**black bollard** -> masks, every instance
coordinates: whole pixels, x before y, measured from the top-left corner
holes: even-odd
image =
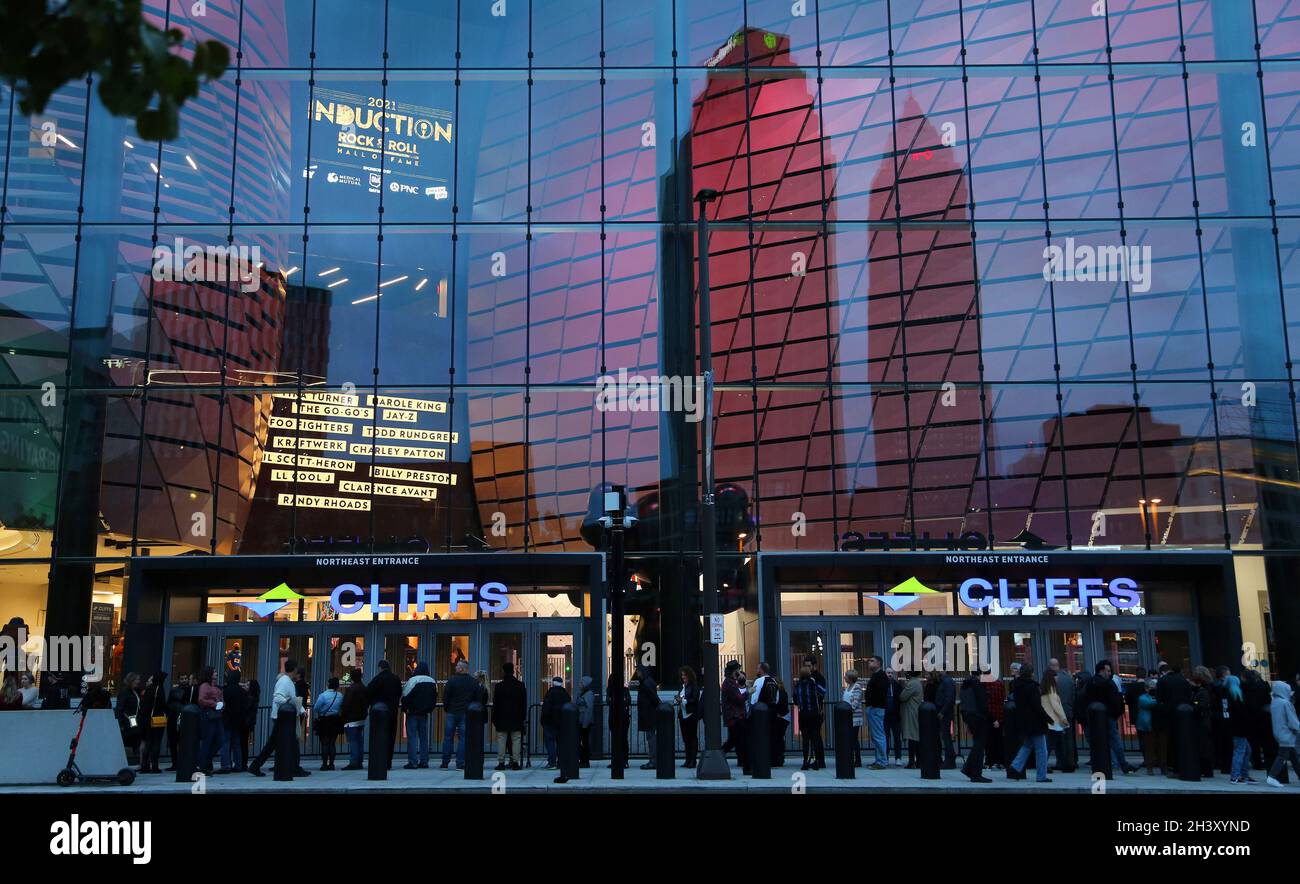
[[[390,740],[390,721],[388,704],[377,702],[370,707],[369,761],[367,775],[367,780],[387,780]]]
[[[578,720],[578,708],[571,702],[563,705],[558,712],[557,743],[557,758],[559,773],[556,782],[565,782],[579,777]]]
[[[174,761],[176,768],[176,782],[190,783],[197,766],[197,758],[200,739],[200,711],[197,705],[190,704],[182,707],[177,718],[178,739],[177,744],[177,757]]]
[[[1088,734],[1090,753],[1090,766],[1093,774],[1102,773],[1107,781],[1113,779],[1112,760],[1109,742],[1109,725],[1106,707],[1101,702],[1093,702],[1087,708]]]
[[[484,742],[486,719],[486,710],[481,703],[473,702],[466,708],[464,780],[482,780],[484,767]]]
[[[656,708],[655,717],[654,746],[647,746],[647,754],[654,752],[656,779],[675,779],[675,739],[677,728],[675,719],[675,707],[665,701]]]
[[[940,757],[941,753],[940,732],[937,705],[927,701],[921,705],[919,712],[919,745],[921,778],[927,780],[940,780]]]
[[[750,776],[754,779],[771,779],[772,756],[771,745],[772,730],[771,725],[771,708],[765,702],[757,702],[751,706],[747,722],[751,768]]]
[[[856,775],[855,761],[852,747],[854,738],[851,707],[847,702],[841,701],[834,704],[832,715],[832,721],[835,743],[835,763],[836,779],[854,779]]]
[[[280,709],[274,725],[276,763],[273,777],[275,781],[291,781],[298,765],[295,751],[297,740],[297,716],[296,707],[292,704],[284,704]]]
[[[1177,706],[1174,714],[1175,744],[1178,753],[1177,762],[1180,780],[1190,782],[1197,782],[1201,780],[1201,764],[1199,754],[1199,743],[1196,732],[1195,714],[1192,706],[1184,703]]]
[[[1067,773],[1074,772],[1077,768],[1077,752],[1076,729],[1074,722],[1070,722],[1060,734],[1057,751],[1057,762],[1056,767],[1060,772]]]

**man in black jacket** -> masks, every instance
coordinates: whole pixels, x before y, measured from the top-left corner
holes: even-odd
[[[1193,689],[1176,665],[1161,664],[1160,669],[1162,674],[1158,681],[1156,692],[1157,705],[1156,711],[1167,734],[1167,758],[1169,763],[1168,776],[1177,776],[1178,750],[1176,730],[1176,711],[1179,705],[1185,704],[1191,706],[1193,702]]]
[[[389,743],[386,754],[387,767],[391,769],[396,740],[397,718],[402,692],[402,684],[396,675],[392,673],[388,661],[381,659],[378,664],[379,671],[371,680],[367,688],[367,698],[372,710],[376,703],[384,703],[387,708],[387,720],[389,735]],[[371,734],[372,742],[375,736]]]
[[[868,769],[881,770],[888,768],[886,722],[890,686],[888,677],[883,667],[883,660],[878,656],[871,656],[867,662],[868,677],[863,697],[869,733],[872,745],[874,760]]]
[[[619,685],[612,672],[607,681],[608,723],[611,740],[611,768],[615,757],[619,755],[614,751],[616,747],[621,750],[622,766],[626,770],[628,755],[628,732],[630,724],[631,706],[630,693],[626,684]]]
[[[1085,710],[1089,710],[1092,704],[1099,703],[1106,709],[1108,733],[1104,735],[1092,732],[1089,713],[1089,744],[1093,752],[1104,738],[1109,742],[1109,749],[1114,767],[1126,774],[1137,771],[1138,767],[1128,763],[1124,754],[1118,723],[1124,713],[1125,705],[1124,700],[1114,679],[1110,660],[1100,660],[1095,667],[1094,674],[1085,687],[1082,700]]]
[[[639,681],[637,702],[638,718],[638,729],[644,736],[648,757],[647,762],[640,767],[644,770],[652,770],[656,768],[655,749],[656,716],[659,704],[657,686],[648,667],[643,666],[638,668]]]
[[[936,704],[938,708],[940,732],[943,750],[942,769],[956,769],[956,752],[953,740],[952,733],[956,709],[957,690],[954,680],[949,673],[943,672],[940,676],[936,699]]]
[[[1047,775],[1048,769],[1048,758],[1046,736],[1050,719],[1042,706],[1039,686],[1033,675],[1033,666],[1025,662],[1012,686],[1012,694],[1015,704],[1015,715],[1018,732],[1023,739],[1023,744],[1007,769],[1008,779],[1021,779],[1025,777],[1025,770],[1031,750],[1035,756],[1037,772],[1036,782],[1051,782]]]
[[[547,770],[558,769],[558,736],[560,721],[560,712],[564,705],[570,702],[571,698],[564,686],[563,678],[555,675],[551,680],[549,689],[543,698],[540,714],[540,723],[543,729],[545,747],[547,754]]]
[[[986,690],[977,673],[969,676],[963,681],[960,694],[961,714],[972,736],[972,745],[963,765],[962,771],[973,783],[992,783],[991,779],[983,776],[985,749],[990,719]]]
[[[506,752],[509,745],[511,756],[510,770],[520,770],[522,737],[527,715],[527,695],[523,684],[515,677],[513,664],[507,662],[502,665],[502,677],[493,690],[492,723],[497,733],[498,770],[506,769]]]
[[[456,770],[464,767],[467,709],[478,694],[477,683],[469,673],[468,661],[462,660],[457,662],[454,675],[445,685],[443,693],[443,702],[445,714],[444,737],[442,752],[441,769],[448,769],[454,746],[456,754]],[[459,741],[455,740],[458,733]]]

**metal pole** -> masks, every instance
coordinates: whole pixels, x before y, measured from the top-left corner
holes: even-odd
[[[623,720],[624,705],[623,692],[625,688],[624,633],[624,509],[621,503],[622,488],[617,488],[620,498],[620,510],[613,514],[611,527],[612,571],[607,581],[609,590],[612,627],[612,647],[611,672],[613,684],[609,693],[609,719],[615,726],[611,728],[611,778],[620,780],[624,778],[624,769],[627,763],[625,742],[622,738],[623,731],[629,724]]]
[[[704,189],[697,193],[697,243],[699,290],[700,356],[704,384],[704,407],[701,443],[703,466],[702,499],[700,522],[702,553],[703,605],[706,621],[720,610],[716,558],[716,517],[714,493],[713,436],[713,374],[712,365],[710,287],[709,276],[707,203],[719,196],[716,191]],[[705,648],[702,702],[705,727],[705,748],[697,768],[697,778],[709,780],[731,779],[730,767],[721,749],[720,671],[717,647],[710,642]]]

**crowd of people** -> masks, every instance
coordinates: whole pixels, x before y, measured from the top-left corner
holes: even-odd
[[[817,770],[827,766],[823,733],[829,705],[843,700],[852,712],[852,763],[879,771],[896,765],[917,768],[921,763],[920,710],[927,701],[936,706],[938,728],[933,750],[943,769],[957,769],[959,719],[969,742],[960,771],[974,783],[989,783],[988,771],[1005,770],[1008,779],[1026,779],[1032,758],[1037,782],[1049,782],[1074,735],[1098,752],[1105,745],[1112,771],[1178,777],[1180,760],[1193,759],[1202,777],[1221,771],[1235,784],[1255,784],[1258,770],[1270,786],[1283,786],[1288,760],[1300,780],[1298,699],[1300,683],[1266,682],[1257,671],[1197,666],[1188,675],[1169,663],[1122,680],[1108,659],[1097,662],[1092,673],[1068,673],[1052,658],[1040,676],[1029,662],[1012,663],[1008,678],[985,679],[975,674],[893,672],[872,655],[861,672],[849,668],[836,696],[814,657],[805,658],[790,687],[766,662],[759,662],[752,683],[737,660],[726,664],[720,690],[725,753],[733,753],[744,774],[752,771],[754,704],[767,704],[771,766],[785,765],[787,733],[793,730],[802,750],[802,770]],[[400,723],[404,718],[408,769],[429,768],[432,717],[440,706],[445,714],[440,768],[455,770],[465,765],[467,711],[472,703],[483,704],[496,735],[497,770],[519,770],[528,721],[528,692],[508,661],[490,690],[486,671],[470,674],[467,660],[459,660],[451,677],[440,685],[424,662],[415,663],[401,680],[385,659],[367,684],[359,667],[331,679],[319,697],[311,698],[306,669],[289,658],[269,697],[271,730],[262,748],[249,759],[261,701],[261,686],[228,660],[222,679],[211,666],[168,683],[168,673],[126,674],[114,702],[100,683],[82,682],[81,705],[113,710],[130,759],[142,774],[161,773],[164,740],[175,771],[182,709],[193,705],[199,712],[196,769],[215,774],[246,772],[259,776],[279,745],[280,728],[292,726],[293,758],[275,760],[305,777],[298,753],[310,734],[319,742],[322,771],[335,770],[339,743],[346,745],[346,770],[364,770],[372,712],[386,717],[386,763],[391,769]],[[650,666],[635,671],[636,686],[607,684],[610,738],[626,760],[634,693],[638,725],[648,757],[642,769],[655,769],[655,740],[661,696]],[[592,764],[592,732],[600,717],[592,678],[585,676],[573,698],[560,676],[545,684],[539,715],[547,769],[557,769],[561,710],[571,702],[577,706],[579,766]],[[683,767],[698,765],[702,690],[693,668],[681,667],[672,706],[683,746]],[[8,672],[0,689],[0,710],[70,707],[69,692],[54,678],[38,692],[30,674]],[[1180,745],[1179,709],[1190,707],[1193,746]],[[1135,733],[1140,747],[1137,761],[1130,760],[1122,738]],[[869,742],[872,757],[864,765],[863,734]]]

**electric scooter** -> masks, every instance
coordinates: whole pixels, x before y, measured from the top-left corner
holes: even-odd
[[[57,784],[64,787],[75,784],[114,783],[124,786],[132,785],[137,773],[129,767],[124,767],[115,774],[87,774],[81,771],[75,760],[78,745],[83,731],[88,709],[83,705],[73,712],[79,715],[80,719],[78,729],[71,741],[69,758],[66,767],[58,773],[56,780]]]

